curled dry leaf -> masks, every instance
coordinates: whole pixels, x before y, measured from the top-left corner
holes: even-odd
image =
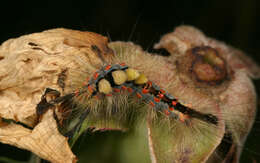
[[[0,47],[0,118],[11,120],[15,122],[23,123],[27,128],[15,123],[7,124],[1,121],[0,134],[0,141],[15,146],[32,151],[41,157],[52,162],[76,162],[76,157],[71,151],[66,138],[59,134],[56,123],[52,113],[50,112],[42,118],[40,123],[36,125],[36,106],[39,102],[46,88],[50,88],[55,89],[63,93],[67,91],[63,78],[69,78],[66,73],[73,69],[80,69],[82,62],[102,62],[103,57],[108,57],[112,55],[112,51],[107,46],[107,38],[97,34],[89,32],[85,32],[63,29],[55,29],[33,34],[20,37],[16,39],[11,39],[3,43]],[[33,127],[33,129],[28,128]]]
[[[32,151],[39,156],[47,160],[54,162],[62,162],[67,163],[76,162],[76,157],[71,151],[69,146],[67,142],[67,138],[63,137],[58,131],[56,121],[53,117],[53,110],[49,110],[43,117],[41,122],[32,130],[23,127],[14,123],[1,127],[0,132],[0,136],[1,134],[0,140],[2,143],[6,143],[20,148],[25,149]]]

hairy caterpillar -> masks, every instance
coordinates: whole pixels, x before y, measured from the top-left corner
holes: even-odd
[[[115,93],[119,93],[122,91],[127,91],[134,94],[139,98],[144,101],[148,103],[157,110],[165,113],[166,115],[176,119],[184,120],[185,115],[193,118],[197,118],[203,121],[217,125],[217,119],[214,115],[204,114],[196,111],[179,103],[177,99],[172,96],[150,81],[142,74],[133,69],[129,68],[125,64],[121,63],[121,64],[112,65],[108,65],[103,68],[99,71],[94,74],[92,79],[88,83],[88,84],[81,89],[69,95],[70,97],[87,96],[91,98],[98,97],[104,95],[109,96],[113,96],[112,92]],[[43,110],[51,106],[47,105],[46,108],[40,106],[43,104],[39,103],[37,110],[38,114],[42,114]],[[63,99],[57,100],[57,99],[48,103],[51,105],[59,102]],[[175,110],[179,111],[180,118],[173,111]],[[68,95],[63,97],[65,102]],[[49,92],[47,88],[46,94]],[[83,94],[88,93],[85,95]]]

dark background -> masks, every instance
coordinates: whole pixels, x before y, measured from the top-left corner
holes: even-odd
[[[151,52],[153,44],[159,41],[160,37],[164,34],[173,31],[174,27],[184,24],[196,26],[206,33],[207,35],[223,41],[247,52],[256,62],[260,63],[260,31],[259,33],[260,25],[260,0],[195,0],[149,1],[129,0],[97,1],[93,0],[81,2],[77,1],[65,2],[49,2],[45,1],[23,2],[10,1],[9,4],[1,4],[0,9],[0,43],[10,38],[16,37],[27,34],[53,28],[62,27],[80,30],[84,30],[96,32],[110,37],[112,41],[120,40],[125,41],[132,41],[140,45],[145,49]],[[251,162],[252,159],[260,160],[259,134],[259,124],[256,124],[250,137],[245,151],[243,162]],[[18,151],[14,148],[6,145],[0,144],[0,152],[2,156],[15,157],[25,161],[29,157],[29,153],[21,150]],[[260,82],[256,81],[257,92],[260,93]]]

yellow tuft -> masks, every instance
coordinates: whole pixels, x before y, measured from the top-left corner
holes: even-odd
[[[127,76],[125,72],[121,70],[117,70],[117,71],[112,72],[112,76],[115,83],[115,84],[120,85],[124,83],[127,79]]]
[[[112,92],[112,88],[110,84],[106,79],[104,79],[100,80],[100,82],[98,84],[99,93],[100,92],[106,94],[110,94],[108,93]]]
[[[141,75],[135,80],[135,84],[143,84],[147,82],[148,82],[148,81],[147,77],[143,74],[139,74]]]
[[[137,70],[130,68],[129,67],[126,71],[127,77],[127,81],[131,81],[137,79],[140,75],[140,74]]]

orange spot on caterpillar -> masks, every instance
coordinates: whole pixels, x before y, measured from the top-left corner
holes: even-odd
[[[173,107],[169,107],[169,110],[172,111],[175,109]]]
[[[154,97],[154,101],[156,102],[160,102],[160,98],[158,98]]]
[[[158,96],[161,100],[164,96],[164,94],[160,93],[159,92]]]
[[[147,89],[143,88],[142,91],[143,94],[146,94],[150,91]]]
[[[88,90],[91,94],[93,92],[93,88],[89,85],[88,88]]]
[[[118,93],[119,91],[120,93],[120,89],[116,88],[114,88],[113,91]]]
[[[120,63],[121,66],[126,66],[126,64],[124,63]]]
[[[138,98],[142,98],[141,94],[140,93],[136,93],[136,94]]]
[[[168,110],[164,110],[164,113],[168,116],[170,113]]]
[[[172,105],[175,106],[176,106],[177,102],[176,101],[172,101]]]
[[[149,88],[150,87],[152,86],[152,82],[150,81],[147,82]]]
[[[111,67],[111,65],[107,65],[105,68],[105,70],[109,70]]]
[[[127,90],[127,87],[123,85],[121,88],[123,90]]]
[[[127,88],[128,92],[131,93],[133,92],[133,89],[131,88]]]
[[[155,105],[151,100],[149,104],[154,107],[155,107]]]
[[[152,82],[150,81],[148,81],[142,90],[142,93],[145,94],[149,93],[149,90],[152,85]]]
[[[96,71],[93,76],[93,77],[95,81],[98,77],[99,75]]]
[[[164,94],[165,93],[166,93],[164,90],[160,89],[160,93]]]

